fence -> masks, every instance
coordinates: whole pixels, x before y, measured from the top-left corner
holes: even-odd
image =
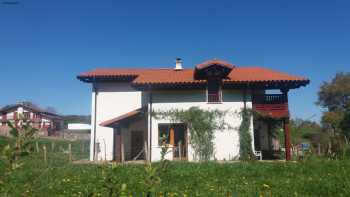
[[[81,160],[88,159],[89,155],[89,141],[85,140],[70,141],[58,140],[39,139],[34,142],[32,151],[40,155],[45,162],[47,162],[50,156],[51,157],[59,157],[70,162]]]

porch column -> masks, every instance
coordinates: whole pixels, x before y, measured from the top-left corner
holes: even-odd
[[[114,144],[115,142],[114,149],[115,153],[114,158],[115,156],[115,161],[120,162],[122,162],[122,141],[121,132],[120,128],[116,128],[114,129],[115,135],[114,133],[115,137]]]
[[[282,89],[281,92],[283,93],[286,105],[287,105],[288,115],[283,120],[284,133],[285,147],[285,155],[286,161],[290,161],[291,159],[291,144],[290,139],[289,122],[289,117],[288,94],[289,89]]]
[[[284,118],[286,119],[283,119],[284,132],[285,146],[285,156],[287,161],[290,161],[291,159],[291,146],[290,139],[289,122],[289,118]]]

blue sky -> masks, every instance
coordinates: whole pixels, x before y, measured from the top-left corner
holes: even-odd
[[[61,114],[90,114],[90,86],[77,80],[76,75],[84,71],[98,67],[173,67],[175,58],[182,57],[185,67],[191,67],[208,59],[217,58],[226,60],[239,66],[250,65],[263,66],[297,75],[305,76],[311,79],[311,85],[290,92],[290,108],[293,117],[307,118],[316,113],[316,121],[322,110],[314,104],[317,99],[317,91],[322,82],[331,79],[337,71],[350,71],[350,0],[328,0],[274,0],[267,1],[255,0],[234,1],[229,0],[206,1],[202,0],[152,1],[133,1],[102,0],[98,1],[78,0],[18,0],[19,4],[15,5],[4,4],[5,0],[0,0],[0,60],[2,92],[0,99],[0,106],[24,100],[32,101],[43,106],[54,106]]]

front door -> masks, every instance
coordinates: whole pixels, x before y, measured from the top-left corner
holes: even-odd
[[[187,129],[185,125],[183,124],[178,124],[174,126],[173,131],[174,129],[174,135],[173,133],[174,139],[174,147],[173,158],[176,160],[187,160]]]
[[[144,154],[139,153],[143,150],[144,143],[143,145],[144,139],[144,135],[143,137],[144,132],[142,131],[131,131],[131,159],[133,159],[137,156],[138,156],[137,160],[144,159]]]

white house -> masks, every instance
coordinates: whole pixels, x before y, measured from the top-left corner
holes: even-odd
[[[236,112],[245,107],[254,109],[269,117],[280,119],[284,124],[286,151],[286,159],[290,159],[290,145],[288,125],[289,120],[288,99],[288,91],[309,84],[309,79],[294,76],[260,67],[245,67],[237,66],[221,60],[211,60],[197,65],[192,69],[183,69],[181,60],[177,58],[175,68],[154,68],[150,69],[140,68],[126,68],[98,69],[80,74],[77,79],[92,85],[91,148],[90,160],[112,160],[121,161],[137,159],[145,159],[157,162],[160,158],[160,151],[159,138],[164,133],[168,134],[170,145],[174,151],[170,151],[166,156],[170,160],[176,159],[195,160],[195,154],[191,145],[191,137],[185,124],[172,122],[166,119],[153,118],[153,111],[164,111],[174,109],[188,109],[193,106],[197,106],[203,109],[215,109]],[[214,154],[213,159],[222,160],[228,160],[238,158],[239,154],[239,141],[238,128],[241,123],[241,116],[228,113],[225,118],[231,127],[225,130],[215,131],[214,148]],[[263,156],[272,150],[272,138],[269,134],[269,123],[262,118],[254,117],[251,121],[250,131],[253,141],[253,150],[263,152]],[[266,94],[266,90],[272,89],[280,90],[280,94]],[[147,148],[147,159],[144,153],[144,148]]]
[[[79,130],[77,131],[82,130],[91,130],[91,126],[90,124],[82,123],[68,123],[67,128],[69,130]]]

